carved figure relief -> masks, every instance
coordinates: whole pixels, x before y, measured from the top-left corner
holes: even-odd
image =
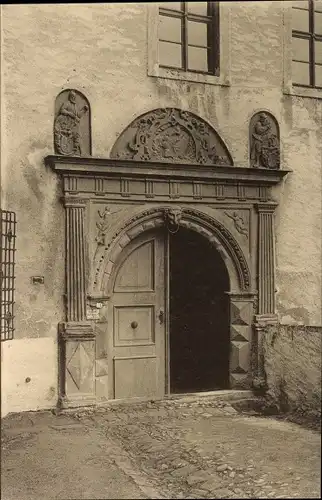
[[[56,99],[55,110],[54,135],[54,141],[55,153],[68,156],[74,156],[91,155],[90,123],[90,113],[89,104],[87,100],[81,93],[74,90],[67,90],[59,94]]]
[[[176,163],[197,163],[207,165],[233,165],[231,157],[224,143],[214,129],[207,123],[192,113],[174,108],[160,108],[145,114],[137,118],[121,135],[112,148],[111,158],[169,162]]]
[[[280,147],[279,128],[277,122],[273,116],[266,112],[261,112],[255,114],[252,118],[250,124],[250,163],[252,167],[257,168],[280,169]]]
[[[120,209],[118,208],[112,212],[109,206],[106,206],[102,212],[99,210],[97,211],[99,220],[96,222],[96,226],[98,230],[95,240],[97,242],[98,246],[105,245],[105,237],[108,230],[110,226],[109,218],[111,214],[117,213]]]
[[[226,215],[233,220],[236,230],[241,234],[245,235],[248,239],[248,228],[242,216],[238,214],[239,213],[235,211],[231,213],[229,212],[225,212]]]
[[[174,234],[175,233],[179,230],[180,221],[182,217],[182,212],[181,208],[177,208],[165,209],[164,212],[164,217],[166,225],[167,228],[169,232]]]

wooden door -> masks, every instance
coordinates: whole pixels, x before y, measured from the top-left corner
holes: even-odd
[[[110,344],[112,355],[112,373],[110,390],[114,399],[145,398],[162,398],[165,393],[165,269],[164,238],[162,233],[150,232],[142,235],[132,242],[123,250],[117,270],[115,278],[110,310],[112,314],[109,330],[111,340]]]

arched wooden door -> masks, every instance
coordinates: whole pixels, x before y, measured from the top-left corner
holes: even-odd
[[[121,255],[114,279],[113,288],[110,304],[109,327],[109,351],[111,355],[110,364],[112,371],[110,375],[110,397],[114,399],[145,398],[162,398],[165,394],[165,366],[166,362],[165,347],[165,242],[163,232],[152,231],[143,234],[136,239],[130,242]]]

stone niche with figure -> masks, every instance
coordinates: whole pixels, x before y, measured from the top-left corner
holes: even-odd
[[[250,154],[250,166],[255,168],[280,169],[280,140],[279,127],[277,122],[273,115],[267,112],[257,112],[251,119],[249,128]]]
[[[61,92],[57,97],[55,103],[54,138],[54,145],[55,153],[59,155],[74,156],[91,156],[91,131],[90,108],[89,103],[85,96],[80,91],[69,89]]]

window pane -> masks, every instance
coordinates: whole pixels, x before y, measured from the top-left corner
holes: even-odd
[[[309,15],[308,11],[293,9],[292,12],[292,29],[294,30],[308,32],[309,30]]]
[[[293,1],[292,4],[293,7],[297,7],[301,8],[308,9],[308,0],[301,0],[297,1]]]
[[[196,22],[192,21],[188,21],[188,44],[196,45],[200,45],[206,47],[207,45],[207,24],[205,23]]]
[[[322,0],[315,0],[314,5],[314,7],[315,11],[319,11],[322,12]]]
[[[315,12],[314,15],[314,30],[315,34],[317,34],[322,35],[322,12]]]
[[[187,2],[188,8],[188,12],[194,14],[200,15],[203,16],[207,16],[207,2]]]
[[[315,65],[315,86],[320,87],[322,87],[322,66]]]
[[[182,10],[181,6],[181,2],[160,2],[159,6],[162,8],[173,10],[177,10],[180,11]]]
[[[182,66],[182,52],[181,45],[170,43],[172,42],[159,42],[159,64],[165,66],[171,66],[181,68]]]
[[[176,42],[181,42],[181,19],[177,18],[160,15],[159,18],[159,38],[165,40]]]
[[[188,69],[195,70],[203,71],[207,72],[208,68],[207,49],[202,48],[188,47]]]
[[[292,78],[293,84],[297,84],[308,85],[310,84],[309,69],[309,64],[307,63],[301,63],[292,61]]]
[[[309,62],[309,40],[298,38],[293,37],[292,41],[293,59],[298,60]]]
[[[315,41],[315,63],[319,63],[322,64],[322,41]]]

